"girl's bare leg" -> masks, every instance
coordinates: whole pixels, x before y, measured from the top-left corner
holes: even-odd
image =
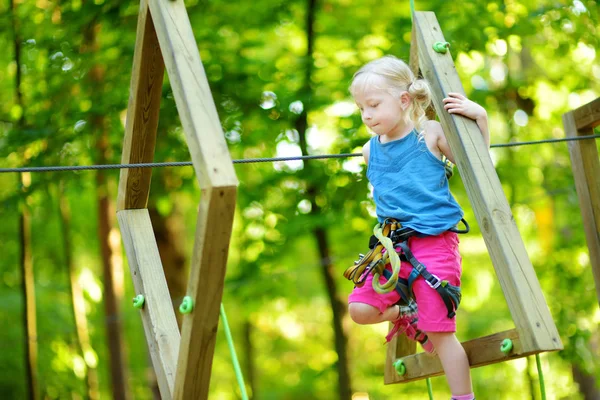
[[[395,305],[388,308],[382,313],[377,308],[365,303],[354,302],[349,304],[349,313],[353,321],[359,324],[374,324],[387,321],[393,321],[398,319],[400,310],[398,305]]]
[[[456,396],[471,394],[473,392],[470,373],[470,367],[468,359],[462,344],[458,341],[454,333],[450,332],[426,332],[429,338],[433,344],[436,350],[441,362],[452,394]]]

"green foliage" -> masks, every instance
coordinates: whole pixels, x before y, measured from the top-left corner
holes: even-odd
[[[312,231],[318,226],[326,226],[341,299],[352,289],[340,274],[364,249],[374,221],[362,159],[356,157],[343,160],[235,164],[240,184],[223,301],[227,309],[242,365],[248,360],[241,329],[250,322],[257,399],[332,399],[337,393],[337,357],[333,346],[332,313],[323,282],[323,270]],[[300,114],[308,112],[308,147],[311,154],[356,153],[369,136],[346,90],[354,71],[366,61],[390,52],[408,60],[411,26],[408,2],[362,0],[317,2],[313,60],[306,60],[306,2],[271,0],[242,2],[186,1],[191,24],[233,159],[299,154],[299,135],[294,126]],[[14,15],[8,12],[11,4],[0,3],[0,25],[10,27],[15,20],[21,65],[16,65],[12,29],[0,32],[0,107],[0,166],[89,164],[95,162],[93,117],[104,116],[111,150],[108,163],[120,163],[137,16],[137,3],[124,5],[111,0],[57,2],[19,1]],[[600,87],[598,5],[593,1],[417,2],[417,10],[435,10],[468,95],[488,109],[493,143],[563,137],[561,114],[599,97]],[[37,303],[40,383],[48,399],[84,395],[80,357],[76,349],[55,187],[57,179],[65,180],[73,216],[71,236],[76,263],[83,282],[94,350],[97,354],[103,398],[110,397],[107,354],[102,301],[102,284],[97,237],[94,172],[35,174],[26,197],[15,175],[0,175],[0,295],[1,305],[0,398],[23,398],[26,392],[19,263],[18,214],[25,200],[32,212],[33,249]],[[543,356],[548,392],[555,398],[581,398],[570,374],[573,362],[592,376],[600,376],[599,358],[589,344],[598,334],[598,306],[566,144],[548,144],[490,151],[566,350]],[[512,328],[513,324],[458,173],[451,185],[474,230],[462,239],[464,301],[459,312],[459,337],[469,339]],[[353,390],[376,400],[402,394],[409,398],[426,398],[425,382],[383,386],[385,326],[355,326],[347,319]],[[185,217],[190,255],[199,193],[192,167],[158,169],[153,172],[151,199],[163,215],[180,211]],[[480,398],[529,398],[528,365],[523,359],[473,370],[475,389]],[[165,76],[155,161],[183,161],[190,160],[169,82]],[[136,399],[151,398],[147,380],[148,359],[137,310],[124,306],[123,322],[126,333],[131,390]],[[211,399],[239,398],[225,339],[219,331],[211,384]],[[93,24],[99,24],[97,49],[90,49],[85,36]],[[308,187],[317,187],[318,217],[310,214]],[[94,65],[104,66],[101,86],[94,86],[88,78]],[[433,379],[436,398],[449,397],[443,377]],[[21,72],[22,105],[17,101],[15,85],[17,66]],[[302,91],[307,65],[311,66],[310,92]],[[126,271],[126,300],[134,294]],[[115,182],[118,171],[106,173]],[[305,174],[307,163],[312,163],[311,174]]]

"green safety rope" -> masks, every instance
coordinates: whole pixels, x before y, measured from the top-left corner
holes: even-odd
[[[540,358],[539,353],[535,355],[536,359],[536,362],[538,373],[540,385],[541,396],[542,400],[546,400],[545,385],[543,371]]]
[[[248,396],[246,390],[243,376],[236,353],[234,345],[233,340],[229,327],[223,304],[221,304],[220,310],[220,314],[222,319],[225,333],[227,340],[233,363],[237,381],[241,392],[242,400],[248,400]]]
[[[246,390],[243,376],[236,353],[231,333],[223,304],[221,302],[220,309],[220,315],[223,322],[224,330],[231,356],[237,381],[241,392],[242,400],[248,400],[248,396]],[[193,299],[189,296],[185,296],[180,306],[179,311],[184,314],[188,314],[192,312],[193,308]]]
[[[433,396],[432,386],[430,378],[426,378],[427,387],[428,391],[429,399],[432,400],[434,399]]]
[[[535,355],[536,359],[536,363],[538,374],[540,385],[541,399],[546,400],[545,383],[540,357],[539,353]],[[513,341],[507,338],[502,341],[500,349],[504,354],[509,355],[513,348]]]

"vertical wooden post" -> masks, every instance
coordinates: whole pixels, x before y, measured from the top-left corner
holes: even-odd
[[[593,275],[595,282],[597,297],[600,305],[600,166],[599,157],[595,140],[578,140],[569,142],[569,150],[574,178],[580,206]],[[592,102],[573,111],[563,114],[563,124],[566,136],[571,138],[586,135],[593,134],[593,128],[600,124],[600,97]]]

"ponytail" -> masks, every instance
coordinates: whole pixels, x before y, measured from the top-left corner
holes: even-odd
[[[417,131],[421,135],[424,128],[424,125],[427,120],[426,113],[427,108],[431,105],[431,91],[427,82],[423,79],[416,79],[409,85],[407,89],[412,101],[408,111],[408,115],[410,119],[414,124]]]

